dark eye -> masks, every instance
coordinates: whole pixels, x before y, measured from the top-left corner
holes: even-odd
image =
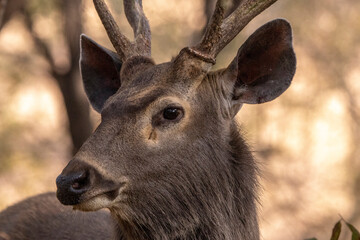
[[[183,113],[183,110],[180,108],[172,107],[168,107],[163,110],[163,118],[167,120],[174,121],[172,120],[176,120],[182,117]]]

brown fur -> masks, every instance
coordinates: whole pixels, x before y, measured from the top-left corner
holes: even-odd
[[[118,239],[197,239],[241,239],[254,240],[259,239],[256,209],[257,169],[253,158],[240,134],[233,118],[243,103],[259,103],[274,99],[287,89],[295,70],[295,57],[291,45],[291,30],[289,24],[283,20],[276,20],[264,26],[251,36],[239,51],[237,56],[228,68],[215,72],[208,72],[209,64],[183,51],[170,62],[156,65],[146,57],[131,58],[124,63],[119,73],[121,84],[117,92],[102,103],[91,101],[96,106],[103,106],[101,110],[102,120],[99,126],[58,178],[58,198],[63,204],[72,205],[77,209],[87,211],[108,208],[117,224]],[[181,118],[173,121],[164,119],[163,114],[168,107],[182,109]],[[88,67],[93,59],[86,58],[87,49],[83,48],[84,56],[81,61],[83,76],[87,76]],[[107,83],[108,74],[105,72],[101,78],[93,77],[83,80],[98,82],[99,86]],[[101,90],[88,88],[88,95],[102,95]],[[248,76],[245,83],[239,74]],[[71,185],[75,183],[82,187],[75,189]],[[82,41],[92,41],[86,37]],[[272,41],[262,41],[268,38]]]
[[[92,239],[103,240],[111,239],[113,234],[113,223],[108,212],[104,211],[100,211],[91,213],[74,212],[71,207],[65,207],[58,202],[54,193],[46,193],[27,199],[12,206],[6,209],[0,213],[0,240],[76,240]]]
[[[124,59],[97,44],[86,36],[81,37],[82,52],[80,64],[85,90],[91,103],[102,116],[100,125],[62,172],[57,179],[57,196],[61,203],[82,211],[94,211],[108,207],[115,222],[115,239],[139,240],[148,239],[198,239],[259,240],[256,206],[257,176],[256,164],[238,129],[234,117],[244,103],[256,104],[273,100],[288,88],[295,72],[296,60],[292,45],[291,27],[285,20],[277,19],[263,26],[246,41],[231,64],[225,69],[210,73],[212,63],[192,51],[182,51],[170,62],[156,65],[149,56],[134,56]],[[168,117],[168,109],[177,113],[174,118]]]

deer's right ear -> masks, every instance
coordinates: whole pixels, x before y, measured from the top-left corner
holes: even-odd
[[[80,43],[81,47],[80,67],[85,91],[90,102],[93,107],[97,112],[101,112],[101,111],[106,100],[111,96],[116,93],[121,85],[120,77],[119,73],[122,65],[122,63],[117,54],[101,46],[87,36],[82,34]]]
[[[289,86],[295,73],[296,65],[296,59],[292,44],[292,32],[290,24],[286,20],[280,19],[276,19],[262,26],[249,37],[239,50],[237,56],[226,70],[227,78],[227,82],[231,89],[232,114],[235,115],[243,103],[252,104],[257,104],[270,101],[281,95]]]

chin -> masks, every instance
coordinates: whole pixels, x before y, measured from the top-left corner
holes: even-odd
[[[79,204],[73,205],[73,209],[76,210],[89,212],[90,211],[96,211],[105,208],[109,208],[112,206],[113,206],[114,201],[109,199],[108,197],[104,195],[100,195],[81,202]]]

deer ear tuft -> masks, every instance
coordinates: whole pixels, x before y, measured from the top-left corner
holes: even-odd
[[[121,85],[120,77],[119,73],[122,65],[122,63],[117,54],[101,46],[82,33],[80,42],[81,48],[80,65],[81,73],[85,91],[90,102],[93,107],[97,112],[101,112],[101,111],[106,100],[111,96],[116,93]]]

